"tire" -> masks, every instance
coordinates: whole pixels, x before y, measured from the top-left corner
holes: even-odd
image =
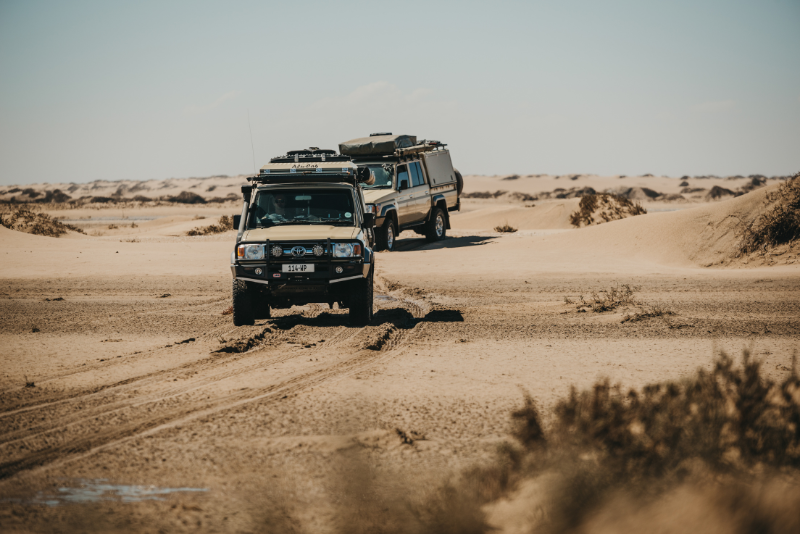
[[[263,290],[255,294],[251,294],[253,313],[254,319],[271,319],[271,310],[269,298]]]
[[[351,324],[355,326],[366,326],[373,320],[373,293],[374,265],[370,270],[368,277],[357,281],[356,290],[352,296],[349,309],[349,316]]]
[[[445,238],[446,234],[446,216],[442,210],[438,207],[434,207],[430,219],[426,225],[425,235],[428,242],[432,242],[439,241]]]
[[[397,227],[393,218],[389,217],[388,216],[383,226],[376,231],[376,238],[377,250],[394,251],[397,235]]]
[[[375,228],[371,228],[367,230],[368,242],[369,246],[374,249],[376,247]]]
[[[457,184],[457,194],[460,199],[461,194],[463,190],[463,178],[461,174],[458,170],[454,168],[454,173],[456,178]]]
[[[232,288],[233,320],[235,326],[253,325],[255,321],[254,318],[252,296],[247,287],[246,282],[234,279]]]

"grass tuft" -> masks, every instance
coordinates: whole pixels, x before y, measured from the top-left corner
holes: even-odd
[[[660,303],[652,304],[643,305],[642,310],[632,314],[628,314],[622,319],[621,323],[630,322],[639,322],[651,318],[665,318],[668,316],[673,316],[677,314],[671,310],[670,310]]]
[[[576,227],[587,226],[647,213],[639,202],[635,202],[623,197],[611,194],[589,194],[581,197],[578,209],[570,215],[570,223]]]
[[[776,204],[752,223],[745,228],[739,247],[739,255],[748,254],[759,251],[765,251],[776,246],[800,239],[800,173],[796,173],[793,177],[767,196],[767,202]]]
[[[592,291],[588,299],[580,294],[578,303],[565,296],[564,299],[566,304],[575,304],[578,309],[590,308],[594,312],[600,313],[614,310],[619,307],[625,305],[632,305],[636,304],[633,294],[641,288],[625,284],[618,286],[612,286],[609,290]]]
[[[497,232],[504,233],[514,233],[518,231],[518,229],[514,227],[509,225],[507,221],[502,225],[496,227],[493,229]]]
[[[16,207],[7,212],[0,213],[0,225],[10,229],[24,232],[36,235],[40,235],[52,237],[59,237],[65,234],[69,231],[74,231],[80,233],[86,233],[81,229],[69,224],[64,224],[44,213],[35,212],[26,207]]]
[[[196,236],[211,235],[228,231],[233,229],[233,218],[224,214],[220,218],[217,224],[204,227],[197,227],[188,231],[186,235],[191,236]]]

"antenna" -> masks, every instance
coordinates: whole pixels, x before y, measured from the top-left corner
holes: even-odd
[[[247,110],[248,120],[248,125],[250,133],[251,144],[251,148],[253,160],[253,168],[254,170],[253,175],[257,174],[256,171],[256,167],[254,153],[253,139],[252,132],[251,123],[250,125],[249,109]]]

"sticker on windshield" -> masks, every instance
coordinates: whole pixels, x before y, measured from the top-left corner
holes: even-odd
[[[344,214],[346,218],[350,218],[352,214],[349,212],[345,212],[345,214]]]

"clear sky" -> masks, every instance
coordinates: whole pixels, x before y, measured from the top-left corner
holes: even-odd
[[[128,179],[144,179],[250,173],[253,169],[248,113],[257,166],[288,150],[312,146],[335,148],[339,142],[380,130],[448,142],[456,165],[465,174],[543,173],[656,174],[788,174],[800,171],[800,0],[552,1],[342,1],[334,2],[70,1],[0,0],[0,184]]]

